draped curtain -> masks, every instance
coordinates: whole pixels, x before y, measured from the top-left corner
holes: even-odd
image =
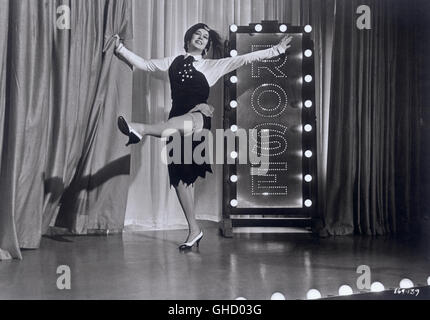
[[[117,33],[128,42],[132,39],[131,0],[60,0],[0,0],[0,154],[1,158],[0,179],[0,248],[9,251],[14,258],[21,258],[20,248],[38,248],[42,234],[47,233],[50,226],[65,228],[73,234],[85,234],[93,230],[122,230],[124,221],[130,165],[130,157],[123,143],[123,137],[116,133],[116,119],[119,114],[131,114],[132,76],[130,69],[113,55],[114,43],[111,36]],[[70,30],[57,28],[56,20],[64,11],[57,15],[57,8],[63,4],[70,8]]]
[[[429,41],[421,36],[428,21],[423,20],[422,1],[390,0],[373,0],[361,1],[352,0],[348,1],[337,1],[336,6],[333,58],[328,155],[327,190],[327,207],[324,213],[326,232],[333,235],[342,235],[355,233],[373,235],[413,231],[421,217],[420,204],[420,121],[422,111],[419,72],[424,55],[422,49],[423,41]],[[356,7],[367,4],[371,9],[371,30],[359,30],[356,26]]]
[[[312,24],[316,51],[317,71],[317,114],[320,125],[318,135],[320,186],[323,193],[327,147],[332,32],[335,0],[146,0],[134,0],[134,44],[135,52],[145,58],[159,58],[183,54],[183,38],[186,30],[195,23],[203,22],[219,32],[225,41],[228,36],[228,29],[231,24],[243,25],[262,20],[276,20],[294,25]],[[160,161],[163,144],[160,140],[149,138],[142,145],[132,148],[131,184],[127,205],[126,224],[138,229],[167,229],[187,226],[174,190],[169,189],[167,167]],[[168,114],[171,107],[170,89],[167,76],[162,74],[150,74],[135,70],[133,90],[133,120],[145,123],[154,123],[167,120]],[[214,175],[208,175],[207,180],[198,180],[194,188],[197,218],[217,221],[221,220],[222,198],[222,165],[214,165]],[[221,80],[211,91],[209,103],[215,106],[213,129],[222,128],[223,100],[223,86]]]

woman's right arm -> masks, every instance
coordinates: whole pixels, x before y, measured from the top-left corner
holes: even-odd
[[[116,46],[115,52],[119,55],[125,59],[136,68],[141,70],[150,72],[163,71],[168,71],[173,61],[173,57],[158,59],[154,59],[146,60],[129,50],[119,41]]]

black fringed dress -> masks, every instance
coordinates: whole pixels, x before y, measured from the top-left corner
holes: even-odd
[[[170,66],[169,71],[172,99],[172,108],[169,115],[169,119],[187,114],[195,107],[200,104],[207,103],[210,91],[210,87],[206,78],[203,74],[195,69],[193,63],[195,59],[191,55],[186,58],[182,56],[177,57]],[[177,164],[173,163],[168,165],[170,184],[177,187],[180,181],[188,185],[194,184],[198,177],[206,178],[206,172],[212,173],[211,164],[196,164],[191,154],[192,164],[185,164],[184,153],[184,147],[185,139],[193,139],[192,134],[186,137],[182,137],[181,160],[181,164]],[[203,114],[203,129],[211,130],[211,119]],[[202,142],[200,141],[191,141],[193,154],[195,149]],[[206,155],[203,150],[203,157]],[[168,155],[172,157],[173,153]],[[172,139],[168,142],[171,143]]]

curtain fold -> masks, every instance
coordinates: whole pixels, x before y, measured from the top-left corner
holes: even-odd
[[[417,1],[402,1],[376,0],[352,1],[336,1],[335,29],[334,34],[329,136],[327,171],[327,199],[325,215],[325,231],[333,235],[359,234],[376,235],[409,231],[420,215],[419,206],[419,122],[421,109],[418,79],[419,61],[417,15],[420,11]],[[359,5],[367,5],[371,8],[372,30],[359,30],[356,26],[357,15],[356,10]]]
[[[1,90],[0,95],[1,133],[0,226],[0,247],[8,251],[16,258],[21,258],[20,248],[38,248],[42,236],[53,225],[65,228],[75,234],[83,234],[92,229],[122,230],[126,203],[130,158],[121,138],[116,131],[116,117],[131,109],[131,74],[127,66],[114,57],[112,36],[117,33],[124,39],[130,40],[132,36],[131,1],[125,0],[66,1],[50,0],[24,0],[18,1],[0,0],[0,60]],[[71,30],[63,30],[56,27],[57,8],[61,5],[69,5],[71,16]]]
[[[318,134],[318,154],[322,164],[326,163],[328,128],[329,92],[333,19],[335,0],[162,0],[135,0],[134,7],[135,52],[147,59],[183,54],[183,36],[189,27],[198,22],[203,22],[219,32],[225,41],[228,36],[228,29],[231,24],[243,25],[262,20],[276,20],[295,25],[311,24],[313,28],[313,36],[316,50],[315,54],[317,82],[317,116],[321,124]],[[163,142],[149,137],[142,146],[133,147],[132,154],[131,184],[127,206],[126,225],[138,225],[140,229],[169,229],[187,226],[183,213],[173,189],[169,190],[167,169],[160,160]],[[150,74],[135,70],[134,77],[133,102],[133,121],[147,123],[154,123],[166,120],[171,106],[170,90],[167,77],[159,74]],[[222,166],[214,165],[214,175],[208,175],[206,180],[198,180],[195,189],[195,201],[197,218],[215,221],[221,220],[222,200]],[[211,91],[209,102],[216,108],[213,120],[213,129],[222,128],[223,86],[221,80]],[[319,168],[321,193],[324,189],[325,166],[320,164]]]

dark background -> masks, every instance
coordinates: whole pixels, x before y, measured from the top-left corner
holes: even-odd
[[[422,60],[422,67],[420,75],[420,83],[422,87],[422,102],[421,139],[421,157],[422,179],[421,181],[422,185],[420,197],[422,201],[422,210],[426,223],[424,231],[429,232],[427,226],[429,226],[430,214],[430,142],[430,110],[429,106],[430,100],[430,25],[430,1],[420,0],[420,3],[422,10],[418,13],[421,32],[421,48],[420,57]]]

